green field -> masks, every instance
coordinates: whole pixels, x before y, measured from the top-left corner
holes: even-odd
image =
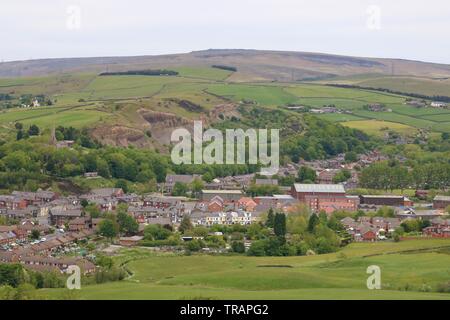
[[[383,137],[386,132],[390,130],[395,131],[402,134],[411,134],[416,131],[414,127],[409,126],[399,123],[385,121],[373,120],[363,120],[359,121],[349,121],[342,124],[351,128],[358,129],[362,130],[370,134]]]
[[[450,299],[450,294],[435,292],[438,285],[450,280],[450,240],[409,240],[398,243],[353,243],[338,253],[322,255],[295,257],[262,257],[198,255],[188,256],[155,255],[144,249],[126,250],[116,259],[126,263],[128,269],[134,274],[124,281],[83,287],[77,294],[80,299],[192,299],[196,298],[211,299]],[[382,290],[368,290],[366,284],[367,277],[366,270],[369,265],[378,265],[381,269]],[[39,292],[47,298],[58,298],[62,293],[61,289],[46,289]]]
[[[332,113],[328,113],[330,114],[318,114],[317,117],[333,122],[343,122],[352,121],[363,120],[364,118],[359,117],[352,114]],[[363,131],[365,129],[364,127]]]
[[[101,118],[106,118],[111,115],[106,110],[104,111],[93,106],[81,106],[72,108],[60,107],[43,107],[30,110],[28,109],[15,109],[8,111],[0,112],[0,124],[4,127],[13,127],[14,122],[20,122],[26,125],[36,124],[41,128],[50,127],[54,125],[57,126],[62,124],[80,128],[92,124],[97,123]]]
[[[381,77],[373,79],[369,79],[357,82],[358,85],[368,87],[382,88],[386,88],[402,92],[410,92],[428,95],[448,95],[450,88],[450,79],[434,79],[424,78],[402,77]]]
[[[285,91],[283,87],[279,86],[240,84],[217,84],[217,85],[208,85],[208,92],[211,92],[217,95],[223,96],[227,98],[235,100],[236,102],[244,100],[251,100],[265,106],[275,106],[294,103],[298,100],[296,96]]]
[[[333,83],[357,85],[363,87],[380,88],[384,88],[399,92],[410,93],[416,93],[430,96],[439,95],[448,95],[450,91],[450,79],[447,77],[437,77],[433,78],[427,77],[403,76],[390,76],[379,74],[361,74],[357,75],[337,77],[331,81],[327,80],[321,81],[318,82],[326,83],[331,82]]]
[[[201,79],[214,80],[224,80],[233,73],[232,72],[216,68],[198,67],[180,67],[176,68],[171,68],[178,72],[180,76],[184,77],[188,77]]]

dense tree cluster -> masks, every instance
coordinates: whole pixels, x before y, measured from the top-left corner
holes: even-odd
[[[16,188],[21,189],[30,179],[41,183],[49,177],[56,178],[67,178],[81,175],[85,172],[91,172],[95,171],[104,178],[124,179],[133,182],[147,182],[154,180],[159,182],[164,181],[167,171],[171,168],[168,157],[149,150],[142,150],[131,148],[124,148],[108,147],[89,149],[77,144],[72,148],[58,148],[41,139],[37,138],[10,142],[0,145],[0,188]],[[68,130],[61,134],[70,134]]]
[[[409,187],[413,187],[419,189],[444,189],[450,185],[450,163],[438,162],[434,163],[418,164],[411,168],[409,168],[396,162],[378,162],[362,170],[360,178],[360,183],[362,187],[374,189],[390,190],[399,189],[403,190]]]
[[[31,285],[31,288],[58,288],[63,287],[65,283],[60,275],[53,272],[38,272],[26,270],[22,265],[18,264],[0,264],[0,286],[7,286],[11,288],[18,288],[22,285],[26,284]]]
[[[356,154],[360,154],[372,149],[376,145],[376,141],[372,140],[368,135],[359,130],[345,127],[316,117],[311,115],[304,115],[294,114],[282,109],[270,110],[259,107],[248,108],[240,106],[239,110],[243,118],[234,121],[228,120],[216,125],[218,129],[233,128],[263,128],[280,129],[280,154],[297,163],[301,158],[306,160],[323,159],[331,157],[341,153],[347,153],[352,152]]]
[[[274,232],[264,232],[262,227],[253,237],[253,242],[247,253],[248,255],[257,256],[281,256],[302,255],[318,253],[319,254],[333,252],[337,250],[341,245],[341,235],[344,229],[335,216],[328,217],[324,212],[319,215],[311,214],[304,208],[300,207],[297,212],[287,215],[280,213],[274,213],[271,209],[268,213],[265,226]]]

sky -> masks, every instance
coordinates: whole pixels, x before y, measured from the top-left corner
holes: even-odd
[[[296,0],[110,0],[1,0],[0,9],[0,61],[69,57],[154,55],[187,52],[212,48],[219,49],[259,49],[318,52],[368,57],[402,58],[450,64],[450,1],[446,0],[316,0],[312,1]]]

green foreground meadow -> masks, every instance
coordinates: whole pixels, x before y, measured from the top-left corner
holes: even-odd
[[[124,265],[132,273],[126,280],[98,285],[85,286],[71,296],[80,299],[249,299],[450,299],[450,293],[437,293],[439,285],[450,282],[450,240],[410,240],[397,243],[353,243],[337,253],[322,255],[294,257],[260,257],[195,255],[189,256],[157,255],[145,249],[124,249],[115,258],[117,262]],[[381,268],[382,290],[367,290],[366,281],[369,276],[366,272],[367,266],[376,265]],[[67,292],[61,289],[44,289],[40,291],[42,299],[61,299]]]

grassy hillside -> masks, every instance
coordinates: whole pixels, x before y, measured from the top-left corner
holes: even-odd
[[[450,65],[395,59],[385,59],[343,56],[328,54],[301,52],[266,51],[231,49],[212,49],[180,54],[153,56],[80,58],[34,60],[9,62],[0,64],[0,77],[35,76],[54,74],[84,72],[97,73],[107,71],[123,71],[140,69],[181,68],[181,74],[208,79],[224,79],[224,73],[212,75],[210,70],[203,74],[197,70],[193,73],[188,68],[207,68],[213,65],[225,65],[237,68],[237,72],[229,75],[230,81],[288,81],[330,79],[338,77],[353,77],[363,75],[394,76],[441,78],[448,78],[450,74]]]
[[[238,299],[450,299],[450,294],[441,294],[435,292],[438,285],[447,281],[450,273],[449,240],[411,240],[398,243],[353,243],[338,253],[314,256],[286,257],[208,256],[204,255],[186,256],[156,256],[144,249],[126,250],[116,260],[121,261],[128,261],[127,267],[134,274],[125,281],[83,287],[78,296],[83,299],[180,299],[187,298]],[[377,265],[381,268],[382,290],[368,290],[366,286],[367,277],[366,270],[369,265]],[[47,288],[40,293],[52,297],[57,297],[61,290]]]
[[[320,108],[326,105],[334,105],[341,109],[351,111],[351,114],[336,113],[319,115],[319,117],[335,122],[379,120],[391,124],[390,128],[401,133],[406,132],[409,127],[425,129],[438,132],[450,132],[450,109],[416,108],[405,104],[406,96],[353,88],[337,88],[315,83],[254,83],[231,83],[233,72],[214,68],[198,66],[192,67],[181,66],[173,69],[179,72],[179,76],[100,76],[90,73],[79,73],[41,77],[0,79],[0,94],[10,94],[13,98],[12,103],[18,104],[22,95],[44,95],[53,102],[53,106],[44,106],[33,109],[16,108],[0,110],[0,132],[13,132],[14,122],[22,122],[26,125],[36,124],[43,129],[58,125],[96,128],[100,130],[99,137],[114,134],[113,128],[120,127],[121,136],[127,128],[133,128],[133,135],[140,135],[139,141],[147,140],[150,145],[167,143],[159,137],[168,133],[160,128],[170,129],[183,121],[203,117],[212,117],[210,121],[216,121],[219,113],[223,113],[227,116],[240,116],[232,109],[243,102],[252,105],[274,108],[282,107],[291,104]],[[381,122],[359,122],[361,129],[369,133],[379,135],[378,129],[374,130]],[[393,112],[373,112],[365,110],[364,105],[382,103]],[[162,122],[159,114],[172,114],[175,120]],[[219,106],[232,104],[231,108],[208,115]],[[149,120],[148,114],[144,117],[145,112],[153,112],[157,120]],[[153,141],[145,136],[149,129],[154,137]]]

